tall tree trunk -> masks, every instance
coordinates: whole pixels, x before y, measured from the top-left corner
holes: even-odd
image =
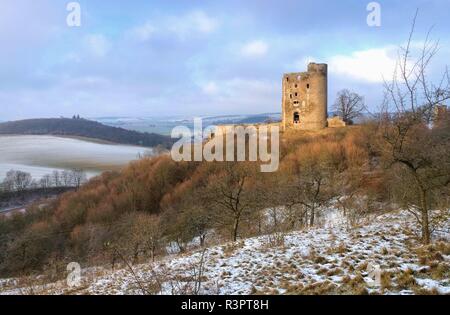
[[[429,218],[429,213],[427,195],[427,191],[424,187],[424,186],[417,173],[418,172],[413,172],[413,174],[417,183],[419,192],[421,209],[421,215],[422,243],[426,245],[430,243],[430,239]]]
[[[199,238],[200,238],[200,246],[203,248],[205,246],[205,242],[206,234],[201,234]]]
[[[133,263],[137,263],[138,262],[139,250],[139,244],[136,244],[134,248]]]
[[[237,237],[239,224],[239,217],[235,217],[234,221],[233,228],[232,240],[235,242],[237,241]]]
[[[422,189],[420,191],[421,206],[422,222],[422,242],[425,244],[429,244],[430,242],[429,218],[428,207],[428,205],[426,191]]]
[[[299,217],[299,220],[298,218],[300,228],[303,229],[304,225],[305,214],[306,213],[302,212]],[[292,220],[292,224],[291,229],[294,229],[295,227],[295,222],[296,224],[295,220]]]
[[[311,210],[310,221],[310,227],[313,227],[314,226],[315,216],[315,206],[312,206]]]

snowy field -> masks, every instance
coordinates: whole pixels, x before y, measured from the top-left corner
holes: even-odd
[[[81,140],[80,139],[49,136],[24,136],[0,136],[0,182],[4,178],[7,172],[12,169],[31,173],[32,177],[38,179],[54,170],[60,170],[78,168],[87,171],[88,178],[97,175],[103,171],[116,169],[125,165],[130,161],[138,159],[139,156],[147,153],[151,149],[133,146],[123,145],[106,144]]]
[[[130,269],[126,268],[113,271],[105,268],[91,268],[83,271],[80,286],[68,287],[65,281],[50,284],[26,286],[23,280],[16,279],[0,280],[0,293],[5,294],[95,294],[178,294],[189,293],[238,295],[245,294],[450,294],[450,246],[448,233],[442,233],[432,246],[423,247],[417,241],[412,216],[398,212],[370,218],[361,226],[351,228],[335,215],[328,216],[332,221],[319,228],[285,234],[262,236],[212,247],[204,251],[195,251],[180,255],[171,255],[157,262],[133,266],[134,277]],[[204,265],[200,264],[202,253]]]

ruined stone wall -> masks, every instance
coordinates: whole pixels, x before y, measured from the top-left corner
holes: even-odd
[[[282,130],[292,129],[307,130],[319,130],[327,127],[327,95],[328,91],[327,76],[327,65],[323,64],[309,63],[307,72],[293,73],[283,75],[282,100]]]
[[[228,134],[232,129],[234,133],[234,130],[239,127],[243,127],[246,131],[250,130],[249,127],[252,128],[258,133],[260,128],[263,127],[267,128],[267,132],[271,132],[273,127],[278,127],[280,130],[280,123],[262,123],[260,124],[249,124],[227,125],[223,125],[215,126],[215,127],[212,131],[212,137],[216,136],[217,135],[224,135]]]
[[[342,118],[337,116],[336,117],[328,118],[328,127],[331,128],[336,128],[343,127],[347,126],[346,122],[342,120]]]

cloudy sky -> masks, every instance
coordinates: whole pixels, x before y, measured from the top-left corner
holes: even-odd
[[[348,88],[365,95],[367,103],[374,109],[379,103],[382,95],[382,77],[390,75],[395,61],[397,48],[407,39],[411,21],[416,9],[420,8],[415,43],[419,46],[430,27],[434,26],[432,37],[440,40],[441,48],[431,72],[443,67],[450,58],[450,18],[450,0],[390,0],[378,1],[381,6],[381,27],[368,27],[366,5],[371,1],[349,0],[174,0],[166,1],[80,0],[81,27],[67,26],[67,4],[71,1],[55,0],[0,0],[0,120],[40,117],[70,116],[76,113],[85,117],[118,116],[209,115],[280,112],[282,73],[304,71],[308,61],[329,63],[329,89],[330,107],[338,89]]]

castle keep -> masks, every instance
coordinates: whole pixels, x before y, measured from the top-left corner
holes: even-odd
[[[310,63],[306,72],[290,73],[283,75],[282,92],[282,122],[281,126],[282,130],[296,129],[301,130],[319,130],[327,127],[327,95],[328,91],[327,74],[327,64],[322,64]]]
[[[328,68],[327,64],[317,63],[309,63],[306,72],[287,73],[283,75],[282,90],[282,118],[281,123],[262,124],[252,125],[257,130],[261,127],[279,127],[281,131],[296,130],[301,130],[312,131],[321,130],[328,127],[333,128],[345,127],[346,123],[339,117],[328,118]],[[228,127],[232,129],[233,125],[223,125],[217,127],[215,132],[225,134]],[[243,123],[241,126],[247,126]]]

